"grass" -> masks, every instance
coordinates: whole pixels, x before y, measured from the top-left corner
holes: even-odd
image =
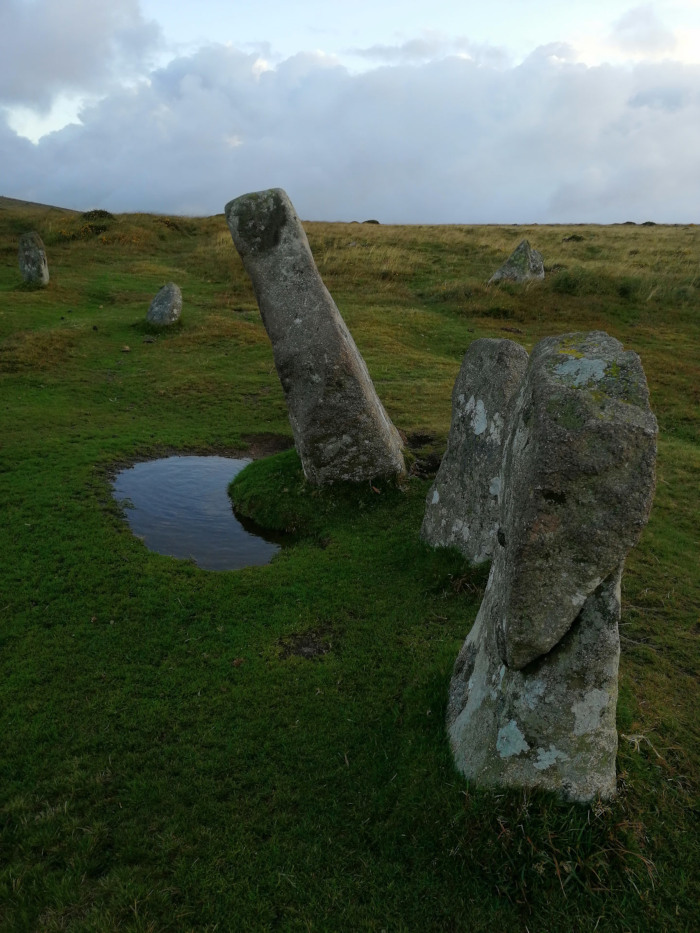
[[[283,398],[253,296],[221,216],[199,219],[137,215],[90,219],[57,211],[0,210],[1,581],[0,928],[15,931],[316,930],[693,930],[698,898],[698,564],[700,227],[387,227],[379,225],[308,224],[318,265],[364,356],[381,397],[396,425],[413,439],[418,468],[444,447],[450,418],[450,393],[464,350],[479,336],[508,336],[531,348],[543,335],[602,328],[642,355],[660,428],[658,486],[651,521],[627,563],[623,596],[618,799],[611,805],[572,806],[540,793],[491,793],[467,784],[453,769],[442,722],[452,662],[476,615],[486,579],[451,551],[432,552],[417,539],[429,477],[332,490],[309,490],[292,450],[256,462],[234,485],[238,508],[298,536],[269,566],[219,574],[149,552],[130,534],[110,493],[110,478],[122,464],[172,451],[227,452],[281,449],[290,434]],[[485,287],[487,278],[524,236],[545,256],[547,279],[531,286]],[[16,259],[18,237],[37,228],[47,247],[52,282],[42,291],[22,286]],[[183,288],[182,324],[162,334],[144,324],[148,302],[171,279]]]

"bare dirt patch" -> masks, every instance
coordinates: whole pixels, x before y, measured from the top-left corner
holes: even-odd
[[[332,650],[332,633],[328,627],[321,628],[302,633],[293,633],[278,640],[280,648],[280,658],[285,659],[296,656],[311,660],[318,659]]]

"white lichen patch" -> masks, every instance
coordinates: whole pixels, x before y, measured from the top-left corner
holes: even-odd
[[[525,686],[522,697],[524,703],[530,710],[534,710],[537,703],[546,691],[546,684],[544,680],[539,680],[535,678],[529,678],[525,680]]]
[[[505,665],[501,665],[501,667],[493,672],[491,676],[491,685],[490,696],[493,701],[496,701],[502,688],[503,680],[507,669]]]
[[[461,519],[456,519],[452,525],[451,534],[453,539],[460,539],[464,541],[468,541],[470,536],[470,530],[468,525]]]
[[[501,758],[508,758],[529,751],[530,747],[526,741],[515,720],[510,720],[507,724],[500,729],[497,736],[496,747]]]
[[[568,760],[569,756],[555,747],[554,745],[550,745],[548,750],[542,749],[537,749],[537,759],[533,767],[540,772],[556,764],[557,760]]]
[[[496,411],[489,425],[489,441],[496,445],[501,445],[502,433],[505,423],[501,414]]]
[[[436,505],[440,501],[440,497],[438,489],[434,489],[431,502],[432,502],[432,505]]]
[[[501,480],[500,476],[496,476],[491,479],[489,487],[489,494],[496,497],[500,494],[501,486]]]
[[[571,602],[574,607],[578,609],[584,604],[589,597],[598,587],[602,581],[601,577],[596,577],[587,584],[587,589],[585,593],[578,592],[571,596]]]
[[[584,387],[591,383],[600,381],[605,375],[606,365],[605,361],[598,359],[590,359],[585,357],[577,358],[569,357],[555,367],[555,373],[571,381],[575,387]]]
[[[480,398],[476,403],[475,409],[472,415],[472,428],[475,435],[479,436],[486,431],[488,424],[487,413],[483,402]]]
[[[575,717],[574,734],[578,736],[593,732],[599,728],[602,715],[607,708],[610,701],[609,693],[605,690],[594,688],[586,694],[582,700],[573,704],[571,708]]]

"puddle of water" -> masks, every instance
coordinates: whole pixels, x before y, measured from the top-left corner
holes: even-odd
[[[113,483],[113,497],[125,506],[125,514],[133,533],[152,551],[177,558],[191,559],[201,568],[211,570],[228,570],[267,564],[280,549],[280,537],[272,541],[273,536],[262,537],[259,529],[251,530],[251,526],[244,527],[234,514],[227,490],[233,477],[251,461],[217,456],[177,456],[139,463],[119,473]]]

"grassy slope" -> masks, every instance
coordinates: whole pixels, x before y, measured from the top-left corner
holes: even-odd
[[[620,797],[612,807],[572,808],[538,795],[493,795],[468,786],[453,771],[442,723],[450,667],[477,611],[485,577],[467,572],[455,553],[432,553],[417,540],[427,481],[333,496],[305,489],[294,454],[283,454],[250,472],[267,493],[269,517],[307,528],[309,535],[267,567],[218,574],[148,552],[130,535],[110,497],[109,474],[122,462],[171,450],[238,451],[260,434],[289,435],[283,399],[253,297],[221,217],[198,220],[131,215],[99,223],[51,210],[40,215],[2,209],[0,216],[0,485],[5,519],[1,526],[0,631],[3,754],[0,758],[0,927],[15,930],[414,929],[691,930],[697,896],[697,642],[700,581],[697,564],[699,290],[700,232],[695,227],[397,227],[309,224],[309,236],[322,273],[356,339],[391,416],[402,431],[432,434],[439,449],[449,428],[451,387],[465,349],[477,336],[511,336],[529,348],[544,334],[603,328],[642,356],[661,430],[657,495],[652,519],[625,573],[620,706]],[[487,289],[483,282],[524,235],[544,254],[549,271],[545,284]],[[22,287],[16,264],[18,234],[35,226],[47,245],[52,281],[43,292]],[[143,320],[151,296],[168,279],[183,287],[183,325],[154,339]],[[309,661],[290,650],[303,633],[328,652]]]

